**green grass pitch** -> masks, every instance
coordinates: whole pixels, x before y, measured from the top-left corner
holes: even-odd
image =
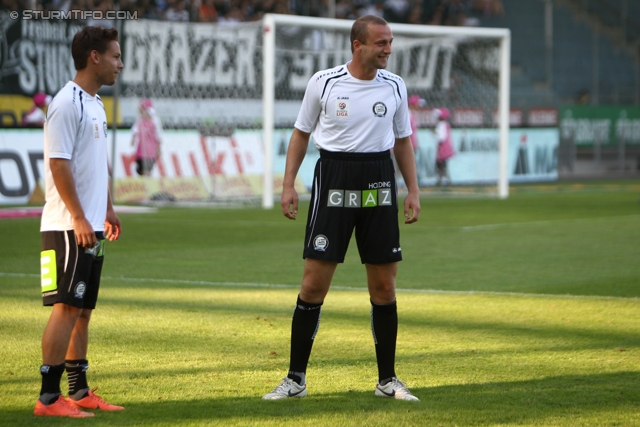
[[[424,196],[419,223],[401,226],[403,257],[398,277],[399,333],[396,368],[398,375],[422,401],[415,403],[375,398],[376,369],[364,272],[353,241],[344,264],[339,266],[323,310],[322,321],[308,368],[308,398],[269,403],[260,399],[287,374],[291,316],[302,272],[302,242],[308,204],[302,204],[298,221],[285,220],[278,207],[271,211],[248,207],[218,209],[162,207],[155,214],[121,214],[123,233],[120,241],[108,244],[100,300],[92,321],[88,380],[105,399],[127,407],[122,413],[99,413],[91,420],[40,419],[31,415],[40,387],[40,340],[50,309],[42,307],[39,292],[39,218],[0,220],[0,425],[5,426],[217,426],[475,426],[638,426],[640,420],[640,185],[638,180],[512,187],[509,199]]]

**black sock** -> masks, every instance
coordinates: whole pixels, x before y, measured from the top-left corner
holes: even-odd
[[[394,366],[398,324],[397,307],[396,301],[391,303],[380,305],[372,303],[371,316],[371,324],[375,347],[378,369],[379,380],[384,380],[395,376]]]
[[[305,374],[314,339],[319,327],[322,303],[316,304],[307,303],[298,296],[295,310],[293,316],[291,338],[290,367],[288,377],[302,385],[305,379],[298,374],[300,373]]]
[[[69,386],[69,396],[72,396],[78,400],[82,398],[86,395],[86,392],[89,388],[86,377],[86,372],[89,367],[87,359],[80,359],[76,360],[65,360],[65,368],[67,373]],[[79,391],[85,391],[81,395],[75,396]]]
[[[64,371],[64,363],[59,365],[41,365],[40,371],[42,378],[42,384],[40,394],[42,403],[47,404],[53,403],[61,394],[60,383],[61,378]]]

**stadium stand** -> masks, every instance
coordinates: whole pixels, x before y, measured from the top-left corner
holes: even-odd
[[[474,25],[510,28],[512,33],[512,77],[511,100],[512,106],[525,109],[543,106],[559,107],[564,104],[582,104],[592,102],[604,104],[637,104],[640,55],[640,0],[554,0],[548,3],[553,5],[553,43],[551,52],[545,42],[545,0],[336,0],[336,16],[351,19],[365,13],[378,13],[391,22],[438,25]],[[122,10],[137,12],[138,18],[162,20],[177,19],[176,8],[184,5],[184,11],[180,12],[181,19],[231,25],[235,22],[260,20],[265,13],[293,14],[328,17],[327,3],[296,0],[1,0],[0,10],[21,10],[34,7],[45,10]]]
[[[541,104],[559,106],[563,104],[577,104],[591,102],[603,104],[637,104],[637,91],[633,90],[637,77],[633,70],[638,67],[633,63],[640,58],[640,51],[636,42],[635,49],[629,39],[637,40],[635,21],[640,19],[640,2],[628,1],[627,24],[627,39],[621,38],[621,0],[561,0],[553,2],[553,27],[552,56],[548,56],[545,44],[545,1],[534,1],[503,0],[506,14],[502,16],[480,16],[481,26],[510,28],[512,33],[512,104],[525,108]],[[546,57],[552,60],[548,65]]]

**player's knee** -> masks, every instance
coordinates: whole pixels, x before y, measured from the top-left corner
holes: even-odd
[[[304,301],[310,303],[319,303],[323,302],[328,290],[326,287],[321,284],[311,281],[304,281],[301,288],[300,293],[300,298]]]
[[[369,290],[371,298],[374,302],[380,304],[384,304],[389,303],[394,301],[396,296],[395,293],[395,281],[384,281],[382,282],[378,282],[369,286]]]

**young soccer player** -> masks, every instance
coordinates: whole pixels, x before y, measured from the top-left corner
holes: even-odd
[[[121,223],[113,208],[108,189],[107,124],[104,106],[97,93],[102,85],[113,85],[123,66],[117,30],[87,26],[74,36],[71,48],[77,75],[61,89],[50,104],[44,128],[44,156],[46,191],[46,199],[41,222],[42,247],[41,260],[41,278],[43,304],[53,308],[42,338],[43,363],[40,369],[42,377],[42,388],[34,410],[35,416],[57,416],[79,418],[94,416],[82,409],[121,410],[125,408],[107,403],[89,388],[86,376],[87,368],[88,328],[92,312],[96,305],[104,256],[104,240],[118,240],[121,232]],[[62,396],[60,385],[61,376],[66,369],[69,382],[69,398]]]

